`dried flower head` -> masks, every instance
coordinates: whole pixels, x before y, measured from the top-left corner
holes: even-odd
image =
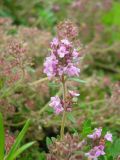
[[[18,57],[19,55],[19,58],[23,57],[23,56],[26,51],[26,47],[24,47],[25,44],[15,39],[13,40],[11,40],[8,45],[8,50],[7,50],[9,54],[13,56],[14,57]]]
[[[1,71],[0,73],[2,77],[5,77],[6,83],[7,84],[11,84],[17,82],[20,78],[25,76],[25,69],[28,64],[31,64],[29,63],[30,59],[26,54],[26,44],[23,43],[15,39],[11,40],[7,43],[7,46],[5,50],[0,59],[0,64],[3,64],[0,67],[0,71]]]
[[[110,101],[112,101],[109,103],[111,103],[115,106],[119,106],[120,104],[120,82],[113,84],[112,89],[112,93]]]
[[[15,138],[11,133],[10,135],[9,130],[6,130],[5,137],[5,150],[7,154],[10,150],[15,140]]]
[[[15,106],[13,106],[13,105],[9,103],[7,99],[1,99],[0,102],[0,112],[4,113],[3,114],[5,119],[9,116],[12,116],[15,112]]]
[[[61,39],[65,38],[69,39],[73,39],[77,37],[78,35],[78,30],[77,26],[73,23],[71,21],[67,20],[67,21],[62,22],[58,24],[57,29],[57,33],[59,38]]]
[[[80,141],[80,139],[78,135],[74,135],[66,134],[64,137],[64,139],[62,141],[54,140],[53,145],[52,143],[49,147],[50,154],[47,154],[47,160],[54,160],[52,159],[59,160],[78,160],[83,159],[83,153],[81,152],[82,153],[77,153],[77,151],[81,151],[84,146],[85,146],[86,142],[83,140],[84,141]]]

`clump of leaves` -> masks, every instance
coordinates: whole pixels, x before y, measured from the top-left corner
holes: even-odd
[[[5,135],[3,123],[3,118],[1,112],[0,114],[0,134],[1,132],[0,137],[0,159],[3,160],[15,160],[16,158],[17,157],[28,148],[32,146],[35,142],[30,142],[26,144],[25,144],[22,146],[20,146],[21,141],[22,141],[24,136],[26,133],[30,123],[30,120],[27,121],[22,130],[19,134],[12,146],[8,153],[6,153],[8,152],[4,153],[5,147]]]

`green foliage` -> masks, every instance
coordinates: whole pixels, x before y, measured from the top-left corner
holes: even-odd
[[[4,11],[4,10],[0,8],[0,17],[8,17],[9,15],[10,14]]]
[[[108,32],[110,32],[110,40],[108,41],[113,42],[119,40],[120,40],[120,2],[113,2],[112,9],[104,14],[103,15],[102,19],[102,23],[108,27]],[[112,28],[112,33],[111,31]]]
[[[42,152],[41,154],[40,152],[39,159],[40,160],[46,160],[46,157],[44,152]]]
[[[68,113],[67,115],[68,121],[69,119],[72,123],[76,123],[76,121],[73,115],[71,114],[73,113]]]
[[[30,142],[26,144],[16,150],[17,151],[13,153],[10,159],[8,156],[7,160],[14,160],[15,159],[22,153],[27,149],[32,146],[35,142]]]
[[[2,89],[4,85],[4,79],[2,77],[0,80],[0,89]]]
[[[116,158],[120,153],[120,139],[116,139],[113,143],[114,144],[109,145],[111,144],[107,144],[107,150],[106,151],[108,156],[111,157]]]
[[[54,88],[61,86],[60,85],[54,82],[49,82],[48,85],[49,87]]]
[[[109,26],[110,25],[116,25],[120,26],[120,3],[118,2],[114,2],[111,10],[107,12],[103,15],[103,22],[104,24]]]
[[[38,16],[37,24],[41,24],[39,25],[43,28],[48,27],[46,28],[50,28],[54,26],[56,22],[56,18],[54,13],[50,10],[46,9],[42,8],[44,9],[40,8],[38,12],[39,18]]]
[[[120,78],[119,69],[120,64],[117,49],[118,51],[120,45],[116,46],[111,45],[120,41],[120,2],[117,0],[112,0],[113,4],[111,9],[104,12],[101,8],[98,9],[98,12],[93,13],[93,8],[97,3],[93,0],[88,2],[88,5],[83,6],[83,12],[79,7],[73,10],[72,6],[73,0],[26,0],[22,1],[8,0],[1,0],[0,5],[0,17],[11,17],[13,21],[13,25],[0,24],[0,29],[3,27],[7,35],[13,38],[19,37],[19,40],[23,36],[26,43],[30,41],[33,42],[35,38],[24,37],[20,32],[24,27],[15,25],[26,25],[32,27],[36,27],[47,32],[48,30],[53,33],[56,24],[60,21],[69,18],[75,22],[82,33],[79,37],[82,43],[90,42],[91,48],[89,51],[89,44],[87,44],[89,52],[86,56],[88,60],[85,59],[85,69],[83,66],[82,77],[85,77],[91,80],[87,85],[80,85],[86,83],[85,81],[79,78],[69,78],[70,82],[69,81],[68,86],[72,80],[79,83],[73,89],[79,88],[81,96],[75,110],[73,108],[73,114],[67,112],[67,119],[72,123],[68,123],[67,130],[77,134],[77,131],[81,130],[81,122],[83,122],[85,117],[90,118],[94,125],[101,124],[106,128],[103,130],[102,135],[103,135],[112,128],[112,130],[119,134],[119,128],[115,126],[120,122],[117,113],[110,115],[115,108],[109,107],[109,111],[106,100],[104,103],[104,98],[106,95],[111,96],[111,91],[110,86],[114,81],[118,81]],[[40,160],[46,160],[44,150],[46,149],[41,144],[38,137],[50,136],[48,132],[46,132],[46,127],[50,127],[50,133],[56,134],[55,130],[51,129],[54,124],[55,124],[56,131],[59,127],[61,116],[51,116],[54,112],[53,108],[49,107],[46,108],[44,113],[40,115],[39,111],[44,105],[48,106],[49,99],[47,95],[55,96],[56,90],[61,87],[60,83],[51,82],[48,84],[49,88],[49,91],[45,91],[42,96],[38,94],[43,92],[43,88],[39,86],[25,87],[27,84],[26,80],[23,85],[18,86],[6,87],[4,78],[0,77],[0,97],[4,98],[9,101],[10,105],[14,105],[16,110],[15,115],[6,116],[5,124],[10,125],[9,128],[16,129],[20,129],[19,125],[23,119],[23,122],[29,117],[34,119],[38,123],[33,124],[33,133],[28,134],[28,141],[32,138],[38,139],[37,145],[28,152],[20,156],[21,153],[35,143],[33,142],[28,143],[20,147],[22,138],[15,148],[10,160],[18,158],[24,160],[31,160],[35,159]],[[39,75],[38,71],[43,63],[43,55],[47,55],[43,48],[41,56],[41,49],[37,57],[33,51],[33,67],[28,67],[27,70],[30,73],[31,79],[28,74],[28,78],[31,82],[37,79]],[[120,152],[119,138],[112,143],[106,143],[107,150],[105,152],[107,154],[99,159],[108,160],[113,160]],[[4,153],[4,129],[2,120],[0,115],[0,160],[3,159]],[[99,33],[100,37],[100,41],[95,42],[93,41],[96,26],[100,23],[104,24],[104,31]],[[90,119],[83,124],[82,137],[84,138],[92,132]],[[46,140],[46,145],[49,147],[55,139],[47,137]],[[107,87],[103,83],[105,76],[112,80]],[[34,111],[25,104],[33,99]],[[4,46],[0,41],[0,49],[1,53]],[[54,5],[58,5],[58,11],[54,11]],[[42,41],[41,36],[38,40],[39,45]],[[101,1],[98,0],[98,8]],[[86,8],[87,12],[84,12],[84,8]],[[35,129],[40,126],[40,130]],[[1,40],[8,39],[3,37]],[[89,40],[85,41],[84,42],[84,38]],[[37,46],[33,46],[33,48],[37,48]],[[1,112],[5,112],[3,108]],[[41,138],[43,143],[45,143],[43,139]],[[107,42],[108,46],[105,46]],[[109,43],[110,44],[110,51],[109,48]],[[18,97],[20,98],[12,98],[14,97]],[[24,134],[22,137],[24,137],[26,130]],[[32,42],[31,44],[30,49],[32,46]],[[78,17],[76,16],[78,12]]]
[[[27,121],[21,132],[19,134],[15,141],[15,142],[12,147],[7,156],[6,155],[6,160],[13,160],[18,156],[25,150],[30,147],[30,146],[34,144],[34,142],[33,142],[26,144],[21,147],[19,147],[20,144],[23,139],[24,136],[27,131],[30,124],[30,120],[27,120]]]
[[[48,148],[50,148],[48,147],[52,144],[52,140],[48,137],[46,137],[46,144]]]
[[[82,134],[83,137],[85,137],[89,134],[90,134],[92,130],[91,125],[91,120],[86,120],[83,125]]]
[[[27,131],[28,128],[30,123],[30,120],[28,120],[22,130],[19,134],[15,141],[15,142],[12,147],[8,154],[6,155],[4,155],[5,147],[5,136],[4,132],[3,119],[1,112],[0,115],[0,160],[14,160],[22,153],[28,148],[32,146],[35,142],[31,142],[24,145],[20,147],[20,144],[23,139],[24,136]]]

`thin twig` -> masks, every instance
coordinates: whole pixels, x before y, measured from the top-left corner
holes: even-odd
[[[48,80],[48,77],[46,77],[41,79],[40,79],[31,83],[29,83],[30,86],[34,86],[35,84],[35,86],[43,82]]]

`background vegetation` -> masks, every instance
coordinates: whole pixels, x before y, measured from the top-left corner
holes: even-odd
[[[73,115],[69,114],[68,118],[69,120],[66,125],[66,132],[68,131],[72,133],[76,132],[80,132],[86,123],[91,121],[92,122],[87,124],[93,127],[100,126],[104,127],[112,132],[114,136],[114,144],[108,154],[111,153],[110,157],[117,158],[120,154],[120,1],[118,0],[33,0],[0,0],[0,55],[2,59],[3,54],[8,53],[8,45],[11,40],[16,40],[25,42],[25,46],[27,50],[25,53],[25,62],[29,61],[25,66],[25,72],[24,77],[20,79],[20,82],[15,79],[11,79],[10,83],[6,83],[6,79],[3,78],[2,73],[2,63],[0,63],[0,110],[4,116],[4,124],[7,131],[9,131],[9,136],[17,137],[19,131],[21,130],[27,119],[31,119],[32,123],[24,140],[25,142],[32,141],[36,141],[36,143],[19,157],[20,160],[44,160],[44,153],[48,151],[46,143],[46,137],[53,137],[59,134],[60,123],[61,119],[60,116],[55,116],[52,109],[48,107],[50,96],[57,94],[61,94],[60,86],[55,82],[48,82],[43,73],[43,65],[44,59],[48,52],[49,44],[51,40],[56,34],[56,27],[58,23],[64,20],[70,20],[78,26],[80,45],[83,49],[84,58],[82,60],[80,66],[81,72],[80,77],[81,81],[73,82],[70,81],[70,86],[72,82],[76,86],[80,93],[80,97],[73,111]],[[19,68],[15,68],[13,73],[19,72]],[[8,59],[5,65],[6,67],[10,61]],[[83,79],[87,83],[81,83]]]

